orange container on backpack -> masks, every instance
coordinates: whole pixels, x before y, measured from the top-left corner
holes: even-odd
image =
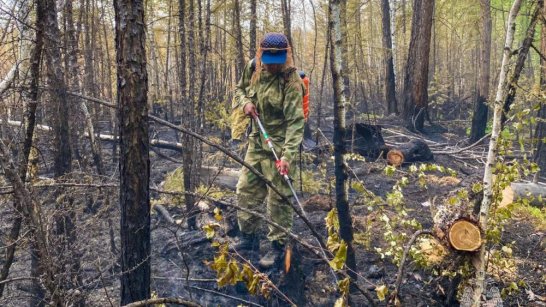
[[[304,118],[306,122],[307,122],[309,115],[309,79],[304,73],[302,78],[305,88],[305,92],[303,98],[303,106]],[[300,72],[300,76],[302,75]]]

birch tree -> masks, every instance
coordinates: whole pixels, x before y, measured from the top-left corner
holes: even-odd
[[[352,272],[348,274],[353,278],[356,278],[356,263],[354,249],[352,245],[353,237],[353,231],[352,222],[348,200],[347,166],[344,156],[346,150],[344,140],[346,125],[345,115],[347,102],[345,94],[345,87],[343,82],[342,67],[342,40],[340,15],[341,7],[340,3],[344,0],[330,0],[329,7],[329,30],[331,37],[330,61],[334,94],[334,137],[333,141],[334,145],[335,181],[336,201],[336,205],[340,227],[340,237],[344,240],[347,245],[347,256],[346,265]]]
[[[507,76],[510,56],[512,52],[512,47],[516,25],[516,17],[520,9],[522,0],[515,0],[510,10],[507,23],[507,30],[501,67],[493,109],[493,123],[492,132],[483,179],[484,187],[484,197],[480,208],[479,221],[481,229],[486,233],[491,201],[492,203],[493,173],[493,169],[497,160],[498,150],[497,146],[501,129],[501,121],[504,97],[506,96],[506,78]],[[479,253],[475,262],[476,270],[476,277],[473,298],[473,307],[480,307],[481,297],[484,289],[485,273],[485,264],[486,244],[482,244]]]

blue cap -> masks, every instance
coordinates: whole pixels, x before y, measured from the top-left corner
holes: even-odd
[[[260,46],[263,50],[261,59],[262,63],[267,64],[285,64],[287,57],[288,43],[288,39],[284,34],[280,33],[267,33],[261,41]]]

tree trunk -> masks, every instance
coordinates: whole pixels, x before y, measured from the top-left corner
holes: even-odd
[[[345,116],[346,108],[346,100],[342,72],[342,43],[340,19],[340,0],[330,0],[329,5],[329,22],[331,46],[330,58],[334,96],[334,153],[336,186],[336,206],[338,213],[340,228],[340,235],[347,245],[347,256],[346,265],[352,271],[348,273],[352,278],[356,279],[356,263],[354,250],[352,245],[353,237],[353,232],[352,223],[348,201],[348,191],[346,162],[344,157],[345,149],[344,137],[346,128]]]
[[[249,58],[253,59],[256,55],[257,47],[256,35],[257,36],[256,32],[257,30],[257,0],[250,0],[251,11],[250,24],[250,39],[249,54]]]
[[[293,43],[292,37],[291,24],[291,0],[281,0],[281,9],[283,20],[283,24],[284,34],[286,35],[289,44],[292,49],[292,58],[294,65],[295,63],[295,47]]]
[[[526,58],[529,52],[530,47],[534,39],[535,30],[538,19],[542,12],[543,4],[543,0],[538,0],[536,6],[527,29],[525,38],[523,41],[521,46],[518,51],[518,55],[515,67],[513,72],[508,83],[507,95],[504,99],[503,106],[503,112],[501,120],[501,129],[503,128],[506,122],[508,113],[515,99],[518,81],[524,66]]]
[[[492,132],[484,174],[484,197],[480,209],[479,220],[481,229],[487,233],[487,225],[492,197],[493,179],[492,172],[497,160],[498,148],[497,149],[498,140],[501,129],[501,121],[503,102],[506,93],[505,90],[507,72],[509,67],[509,61],[514,37],[516,17],[520,9],[522,0],[515,0],[509,14],[507,24],[507,30],[501,67],[494,105],[494,114]],[[480,307],[481,297],[484,289],[485,273],[485,262],[486,244],[482,244],[479,254],[475,257],[476,267],[476,282],[473,295],[473,307]]]
[[[492,26],[490,0],[481,0],[482,20],[482,36],[480,50],[480,60],[478,70],[478,82],[474,112],[472,119],[472,125],[470,138],[470,142],[474,143],[480,139],[485,135],[488,113],[487,101],[489,94],[490,72],[490,64]]]
[[[395,81],[394,66],[393,53],[392,34],[391,29],[389,0],[381,0],[382,16],[382,32],[385,68],[385,77],[384,81],[385,85],[385,97],[387,105],[388,114],[398,113],[397,106]]]
[[[188,21],[189,25],[188,42],[189,70],[189,75],[188,94],[184,100],[185,104],[184,108],[185,114],[183,121],[183,126],[187,129],[195,131],[197,121],[195,115],[195,103],[196,99],[195,94],[196,53],[195,48],[195,34],[194,27],[195,23],[194,12],[194,0],[189,1]],[[195,141],[186,134],[183,139],[183,146],[189,150],[184,151],[183,160],[183,179],[184,189],[187,191],[193,191],[196,185],[194,172],[195,170],[194,165],[196,157],[195,154]],[[192,229],[196,227],[196,220],[192,212],[195,202],[192,196],[187,195],[185,198],[186,210],[188,218],[188,227]]]
[[[422,131],[424,126],[424,121],[428,106],[428,72],[431,35],[434,6],[434,0],[414,0],[413,5],[413,11],[411,37],[408,54],[404,84],[403,103],[403,117],[406,122],[407,129]]]
[[[242,74],[245,64],[244,52],[243,51],[242,32],[240,20],[240,5],[239,0],[234,0],[234,28],[236,43],[236,50],[237,54],[236,65],[236,80],[239,80]]]
[[[534,142],[536,142],[535,148],[534,159],[535,163],[537,163],[540,169],[539,176],[546,177],[546,103],[543,101],[539,101],[540,107],[537,116],[537,122],[535,131]],[[544,91],[546,88],[546,61],[541,56],[540,61],[540,88]],[[544,22],[542,25],[541,44],[541,53],[546,56],[546,25]],[[543,15],[546,16],[546,8],[544,8]]]
[[[70,91],[75,92],[80,92],[80,88],[78,78],[79,73],[78,70],[78,59],[77,55],[78,45],[78,37],[74,27],[72,15],[72,5],[71,1],[67,1],[66,6],[67,23],[68,49],[68,61],[69,65],[68,69],[69,77]],[[84,116],[85,122],[85,128],[89,136],[91,151],[93,157],[93,161],[99,175],[103,175],[104,173],[99,143],[96,139],[92,118],[86,103],[82,100],[72,96],[69,100],[71,105],[78,104]]]
[[[53,90],[51,92],[51,97],[53,102],[54,122],[54,129],[55,133],[54,142],[55,151],[54,164],[54,169],[55,177],[60,177],[70,172],[71,168],[71,152],[69,138],[68,112],[66,104],[67,99],[65,79],[61,60],[60,47],[58,44],[58,38],[61,37],[57,21],[57,14],[55,0],[45,0],[45,7],[46,13],[44,17],[47,30],[45,33],[44,47],[47,63],[47,74],[50,86]]]
[[[26,179],[28,162],[33,140],[36,117],[36,111],[38,95],[38,85],[40,66],[43,44],[43,27],[37,25],[36,32],[35,44],[32,49],[30,61],[29,93],[25,95],[24,104],[22,131],[24,137],[23,141],[22,152],[19,158],[19,176],[24,183]],[[8,243],[9,245],[6,249],[4,262],[0,271],[0,296],[1,298],[6,284],[1,282],[6,280],[9,274],[10,268],[13,263],[18,240],[22,224],[23,218],[22,214],[16,214],[14,221],[9,233]],[[37,279],[32,281],[32,290],[33,298],[30,304],[34,306],[40,306],[40,301],[44,295]],[[33,260],[33,268],[37,269],[32,271],[31,277],[39,278],[38,259],[35,259],[37,254],[31,247],[31,256]],[[16,212],[21,212],[24,204],[16,200],[15,205]],[[26,26],[22,24],[24,31],[21,33],[22,39],[29,39]],[[20,8],[20,14],[25,15],[30,9],[29,3],[22,5],[28,5],[27,9]],[[39,20],[43,20],[43,10],[37,12],[40,16]],[[27,20],[21,17],[22,23]]]
[[[147,95],[148,88],[147,81],[145,38],[144,5],[143,0],[114,0],[116,27],[116,49],[118,97],[120,134],[120,183],[121,231],[121,271],[121,297],[120,304],[125,305],[132,302],[150,298],[150,257],[151,253],[150,234],[150,206],[149,183],[150,170],[149,151],[149,139]]]

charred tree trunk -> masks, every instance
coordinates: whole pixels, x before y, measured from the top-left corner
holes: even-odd
[[[147,80],[145,40],[144,0],[114,0],[116,28],[116,49],[118,98],[120,130],[120,196],[121,218],[121,271],[121,305],[150,298],[150,255],[151,251],[150,236],[150,210],[149,177],[150,173],[147,93]]]
[[[54,141],[55,152],[54,163],[54,173],[55,177],[63,176],[71,171],[71,152],[69,136],[69,125],[68,118],[69,116],[66,104],[67,98],[67,90],[64,73],[62,67],[60,48],[58,44],[58,38],[61,37],[57,21],[57,14],[55,0],[45,0],[45,7],[46,13],[44,17],[46,29],[45,34],[44,47],[47,64],[47,75],[50,85],[54,89],[50,92],[53,103],[54,121],[53,127],[55,132]]]
[[[428,106],[428,73],[431,33],[434,8],[434,0],[414,0],[413,5],[413,11],[411,37],[409,48],[404,82],[403,105],[403,117],[406,122],[407,129],[422,131],[424,126],[424,121]]]
[[[535,147],[534,160],[538,165],[540,169],[539,174],[542,177],[546,177],[546,105],[545,101],[540,101],[540,107],[537,116],[537,122],[535,132],[534,140],[536,143]],[[540,88],[544,91],[546,88],[546,61],[541,56],[540,63]],[[545,23],[542,24],[541,45],[541,52],[544,56],[546,53],[546,25]],[[546,16],[546,8],[543,8],[543,15]]]
[[[474,143],[483,137],[485,133],[487,123],[488,111],[487,101],[489,92],[490,72],[490,64],[492,26],[490,0],[481,0],[482,20],[482,36],[480,50],[480,58],[478,72],[478,82],[474,112],[472,119],[472,125],[470,138],[470,142]]]
[[[384,53],[385,71],[385,96],[388,114],[398,113],[396,97],[395,76],[394,69],[393,50],[391,26],[389,0],[381,0],[382,16],[382,37]]]
[[[331,45],[330,58],[334,96],[334,150],[335,172],[336,181],[335,185],[336,191],[336,206],[338,213],[340,228],[340,235],[347,245],[347,256],[346,265],[352,271],[348,274],[354,279],[356,279],[356,263],[354,249],[352,245],[353,237],[353,230],[352,223],[348,201],[348,187],[347,180],[348,176],[344,154],[346,152],[344,138],[346,127],[345,117],[346,109],[346,100],[342,72],[342,43],[340,19],[340,0],[330,0],[329,5],[329,24]]]
[[[55,0],[45,0],[45,6],[46,12],[44,17],[46,28],[44,43],[47,67],[47,76],[51,86],[50,96],[52,100],[54,121],[53,120],[54,142],[55,149],[54,154],[54,176],[58,178],[70,173],[72,161],[69,126],[70,107],[67,103],[69,98],[67,94],[67,90],[61,57],[61,48],[58,42],[61,36],[58,25],[56,4]],[[56,254],[56,261],[60,267],[64,268],[69,270],[66,275],[68,277],[62,278],[58,291],[62,292],[68,289],[74,289],[79,288],[78,281],[79,267],[80,269],[79,257],[69,255],[74,252],[74,245],[76,241],[75,224],[74,225],[75,213],[70,204],[71,202],[69,195],[66,202],[58,200],[65,197],[58,197],[56,205],[59,213],[55,218],[56,232],[60,237],[60,243],[63,251]]]
[[[195,105],[195,77],[196,69],[195,34],[194,27],[195,21],[194,14],[194,0],[189,0],[188,19],[189,26],[188,41],[189,75],[188,94],[184,100],[185,104],[184,108],[185,112],[182,125],[186,128],[195,131],[196,126]],[[196,159],[195,154],[195,142],[190,136],[185,135],[183,139],[183,146],[189,150],[184,151],[183,160],[183,179],[184,189],[187,191],[193,191],[196,184],[194,170],[195,172],[194,164]],[[195,201],[192,196],[186,195],[185,200],[187,219],[189,228],[192,229],[196,227],[196,220],[192,213]]]
[[[530,47],[534,39],[535,30],[538,19],[542,12],[543,4],[543,0],[538,0],[528,27],[526,33],[525,39],[523,41],[521,46],[518,51],[518,55],[515,67],[510,79],[508,83],[507,95],[504,99],[503,106],[503,112],[501,122],[501,129],[505,125],[507,118],[508,113],[515,99],[518,81],[524,66],[526,58],[529,52]]]
[[[514,37],[516,17],[520,9],[522,0],[515,0],[509,14],[507,24],[507,29],[501,68],[494,105],[492,132],[484,174],[484,185],[483,200],[480,207],[479,220],[481,229],[487,233],[488,218],[493,195],[493,169],[497,160],[498,150],[497,146],[501,127],[501,120],[503,103],[506,92],[506,78],[509,65],[509,61]],[[482,244],[479,253],[475,256],[476,276],[473,297],[473,307],[480,306],[484,288],[485,276],[485,264],[486,244]]]

